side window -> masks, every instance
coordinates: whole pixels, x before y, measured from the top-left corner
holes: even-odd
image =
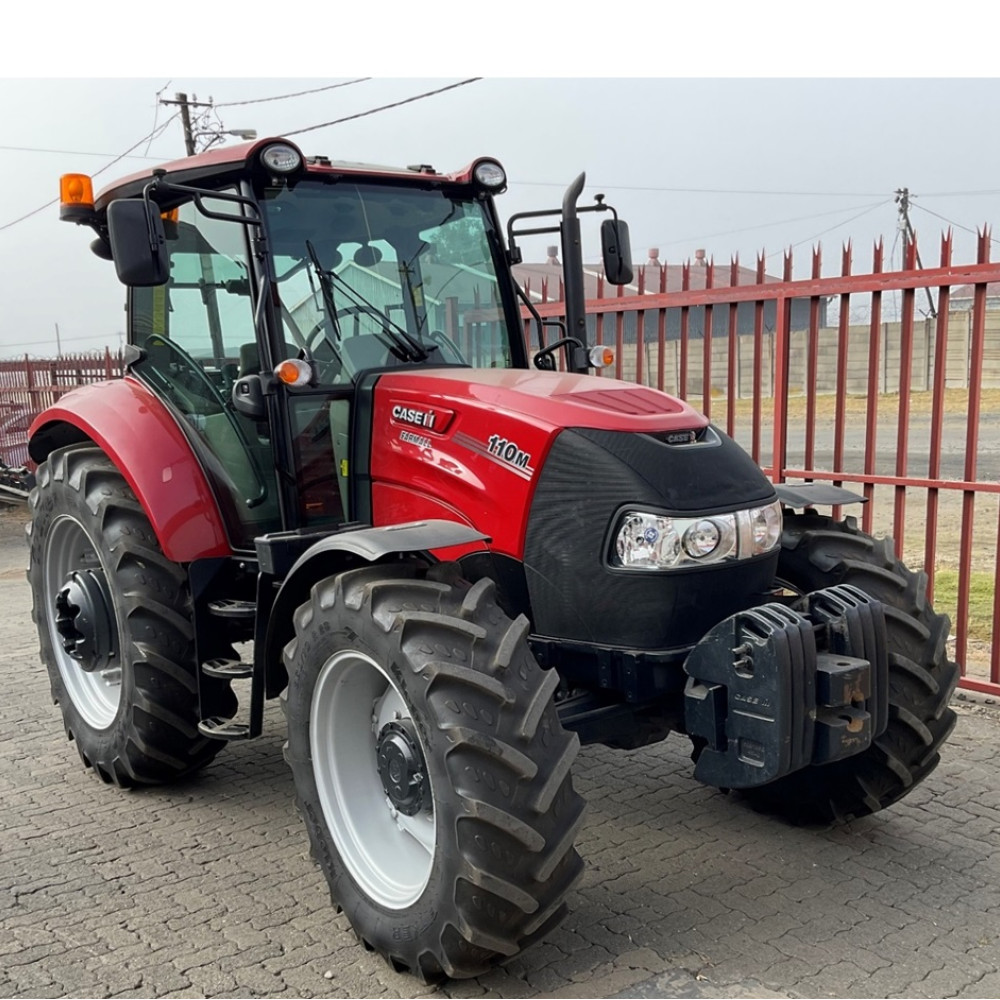
[[[199,441],[199,456],[214,482],[235,543],[249,545],[256,534],[281,527],[270,443],[268,432],[235,412],[230,397],[233,381],[257,359],[245,231],[240,223],[207,218],[191,203],[179,207],[174,218],[164,220],[170,261],[170,277],[167,285],[131,290],[129,338],[145,355],[132,369],[175,407]],[[208,209],[233,215],[232,203],[206,198],[203,203]]]
[[[210,372],[218,374],[228,365],[238,364],[241,346],[255,341],[244,228],[238,224],[205,217],[190,203],[176,210],[176,218],[164,220],[170,259],[170,280],[166,286],[134,290],[130,337],[137,346],[144,347],[146,338],[155,335],[166,337]],[[206,209],[233,214],[231,203],[204,199]]]
[[[511,359],[503,311],[497,299],[497,278],[481,216],[457,212],[453,218],[420,234],[424,244],[422,267],[424,296],[430,326],[437,336],[446,338],[473,367],[511,367]]]

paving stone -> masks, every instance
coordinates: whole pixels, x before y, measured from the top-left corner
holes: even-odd
[[[691,774],[688,740],[676,738],[628,754],[594,746],[582,748],[573,778],[591,805],[578,843],[588,869],[570,899],[572,912],[547,939],[477,980],[427,987],[358,947],[345,916],[334,914],[323,877],[312,860],[282,755],[283,719],[277,705],[268,703],[261,740],[227,747],[204,772],[171,788],[121,792],[86,773],[65,734],[38,656],[24,574],[6,580],[3,569],[24,564],[23,540],[12,552],[0,512],[0,604],[6,612],[0,669],[8,681],[0,715],[0,998],[57,997],[671,997],[936,996],[979,998],[1000,996],[1000,706],[959,700],[960,723],[935,772],[907,799],[878,816],[830,828],[797,829],[755,812],[739,797],[699,786]]]

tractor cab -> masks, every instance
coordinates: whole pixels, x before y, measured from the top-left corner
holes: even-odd
[[[457,174],[442,175],[425,165],[402,169],[308,160],[287,141],[265,140],[171,164],[150,175],[131,177],[102,192],[90,208],[83,178],[64,188],[63,218],[96,228],[95,251],[114,260],[119,278],[128,286],[128,369],[177,412],[219,499],[233,548],[251,548],[257,536],[279,530],[336,526],[366,513],[352,482],[355,401],[372,374],[397,369],[468,367],[479,369],[528,368],[523,324],[493,199],[507,184],[501,165],[483,158]],[[623,224],[614,221],[611,240],[617,253],[628,243]],[[563,337],[558,343],[580,353],[583,341]],[[540,362],[551,364],[552,347]]]
[[[406,366],[507,368],[527,365],[512,288],[502,275],[496,216],[490,194],[503,185],[503,171],[491,161],[481,161],[463,174],[443,177],[424,167],[408,170],[308,163],[290,143],[253,143],[238,162],[209,154],[200,170],[184,161],[139,184],[127,181],[100,195],[96,208],[106,208],[101,244],[110,250],[120,277],[128,286],[129,370],[178,411],[223,503],[233,546],[248,547],[266,531],[340,524],[356,516],[350,482],[352,399],[364,373]],[[173,178],[198,173],[196,187]]]

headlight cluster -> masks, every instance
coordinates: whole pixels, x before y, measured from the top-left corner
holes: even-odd
[[[768,505],[729,513],[693,518],[680,518],[649,511],[631,510],[623,513],[614,536],[614,547],[611,557],[612,565],[620,568],[642,570],[666,570],[750,558],[773,550],[779,544],[782,528],[781,502],[776,500]]]

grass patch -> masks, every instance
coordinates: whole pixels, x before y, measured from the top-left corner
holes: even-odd
[[[970,596],[969,603],[968,638],[989,642],[994,638],[992,625],[995,582],[994,573],[973,570],[969,575]],[[935,574],[935,589],[934,606],[936,610],[949,614],[954,626],[958,602],[958,587],[959,575],[957,571],[952,569],[938,569]]]

